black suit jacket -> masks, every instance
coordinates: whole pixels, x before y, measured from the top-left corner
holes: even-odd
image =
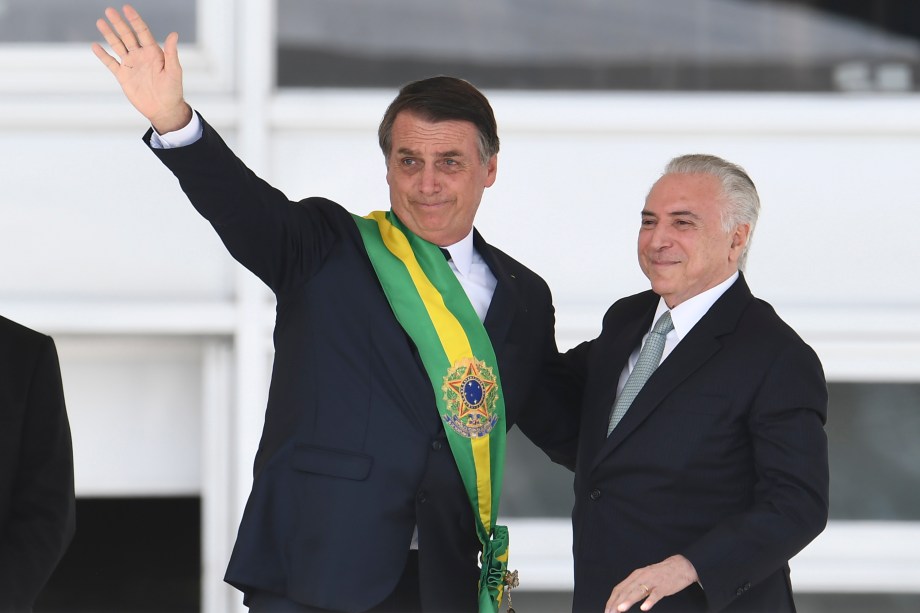
[[[71,436],[66,413],[57,353],[51,338],[0,316],[0,612],[28,612],[71,541],[75,527],[75,509]]]
[[[439,419],[433,391],[412,342],[397,322],[379,284],[352,216],[336,203],[317,197],[293,202],[248,171],[206,122],[202,139],[185,148],[154,151],[173,173],[197,210],[209,220],[233,256],[265,282],[276,295],[275,357],[263,433],[255,463],[254,482],[225,580],[244,591],[266,590],[315,607],[340,611],[364,611],[381,602],[394,588],[403,568],[414,526],[418,526],[421,597],[425,611],[475,611],[480,543],[475,536],[473,515]],[[485,323],[497,357],[510,425],[521,412],[544,361],[555,355],[554,316],[549,289],[538,276],[475,234],[475,245],[498,280]]]
[[[583,379],[584,393],[575,484],[574,533],[575,581],[574,610],[601,611],[613,587],[634,570],[681,553],[695,565],[701,582],[656,604],[654,611],[794,611],[787,561],[825,528],[828,504],[828,467],[825,423],[827,398],[825,379],[818,357],[776,314],[768,304],[752,296],[742,275],[719,299],[655,371],[609,438],[605,429],[622,367],[650,327],[660,297],[650,291],[617,301],[607,312],[599,338],[574,348],[567,356]]]

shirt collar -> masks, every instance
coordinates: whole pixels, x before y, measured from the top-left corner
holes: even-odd
[[[473,241],[473,229],[471,229],[467,236],[456,243],[442,248],[448,250],[451,256],[451,260],[459,273],[465,276],[469,275],[473,261],[473,254],[474,250]]]
[[[674,332],[679,340],[683,339],[713,305],[739,277],[738,271],[721,283],[683,302],[674,309],[670,309]],[[668,308],[663,298],[661,298],[653,320],[653,325]]]

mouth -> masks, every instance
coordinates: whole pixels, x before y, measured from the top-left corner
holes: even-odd
[[[446,206],[452,204],[453,200],[434,200],[430,201],[424,200],[412,199],[408,201],[411,205],[416,206],[420,208],[437,208]]]

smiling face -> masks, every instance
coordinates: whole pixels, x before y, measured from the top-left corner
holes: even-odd
[[[498,158],[494,155],[483,165],[480,156],[478,130],[471,122],[452,120],[431,122],[405,110],[397,115],[392,128],[392,145],[387,161],[387,178],[392,209],[409,230],[427,241],[443,246],[457,243],[470,232],[484,190],[495,182]]]
[[[749,234],[749,225],[742,225],[728,232],[723,227],[721,216],[724,199],[720,182],[716,177],[706,174],[669,174],[662,177],[653,187],[646,200],[638,240],[638,257],[641,268],[651,282],[653,291],[664,298],[669,309],[719,284],[738,270],[738,259]]]

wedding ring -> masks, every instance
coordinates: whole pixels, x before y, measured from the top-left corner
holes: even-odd
[[[642,584],[640,584],[639,587],[641,587],[644,591],[646,596],[650,594],[650,590],[646,585]]]

